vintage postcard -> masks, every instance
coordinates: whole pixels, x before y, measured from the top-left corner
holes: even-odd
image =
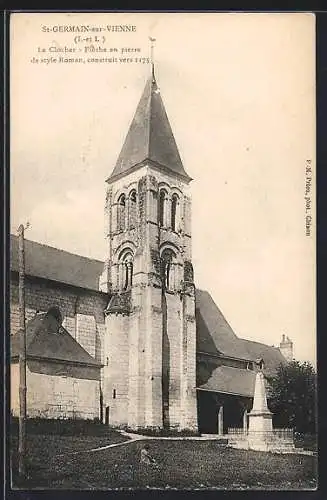
[[[11,488],[103,490],[124,489],[312,490],[317,488],[316,365],[315,58],[315,15],[306,13],[12,13],[10,20],[10,181],[11,207],[10,338]]]

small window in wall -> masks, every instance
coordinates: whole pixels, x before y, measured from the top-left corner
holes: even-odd
[[[164,189],[160,190],[159,199],[159,224],[160,226],[164,226],[165,224],[165,213],[166,199],[167,193]]]
[[[171,227],[173,231],[177,231],[178,227],[177,214],[179,199],[177,195],[175,193],[172,198],[171,211]]]
[[[129,253],[124,257],[122,269],[123,275],[123,282],[122,280],[123,286],[123,290],[127,290],[132,286],[133,274],[133,258],[132,254]]]
[[[124,230],[125,228],[125,214],[126,202],[126,198],[124,194],[123,194],[119,197],[118,201],[117,210],[117,229],[120,230]]]
[[[167,249],[163,251],[161,264],[162,264],[162,279],[163,285],[166,290],[172,290],[174,287],[174,275],[173,277],[174,265],[175,255],[173,251],[169,249]]]
[[[109,359],[110,358],[106,357],[106,364],[108,367],[109,363]]]
[[[116,399],[116,389],[113,389],[113,399]]]

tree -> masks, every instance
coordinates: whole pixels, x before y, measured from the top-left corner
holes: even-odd
[[[270,388],[269,395],[269,407],[274,415],[273,419],[275,427],[292,427],[296,432],[303,433],[316,433],[316,397],[317,379],[315,371],[312,365],[308,362],[291,361],[293,362],[280,365],[275,376],[268,378]]]

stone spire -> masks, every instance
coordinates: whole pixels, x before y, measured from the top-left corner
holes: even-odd
[[[154,72],[154,66],[152,62],[151,74],[148,79],[142,96],[139,102],[124,143],[116,164],[112,172],[107,181],[109,183],[147,164],[167,172],[171,173],[187,182],[192,180],[185,171],[180,157],[178,149],[164,106],[156,80]]]

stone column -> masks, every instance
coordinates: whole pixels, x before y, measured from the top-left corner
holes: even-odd
[[[122,290],[123,284],[123,264],[121,261],[118,265],[117,270],[118,268],[118,287],[119,291]]]
[[[247,433],[247,429],[248,431],[247,426],[248,428],[247,423],[247,410],[245,407],[243,414],[243,431],[246,436]]]
[[[111,219],[109,222],[109,232],[111,233],[116,231],[119,229],[118,226],[118,204],[116,203],[112,204]]]
[[[223,435],[224,432],[223,427],[223,406],[220,406],[218,412],[218,435]]]

